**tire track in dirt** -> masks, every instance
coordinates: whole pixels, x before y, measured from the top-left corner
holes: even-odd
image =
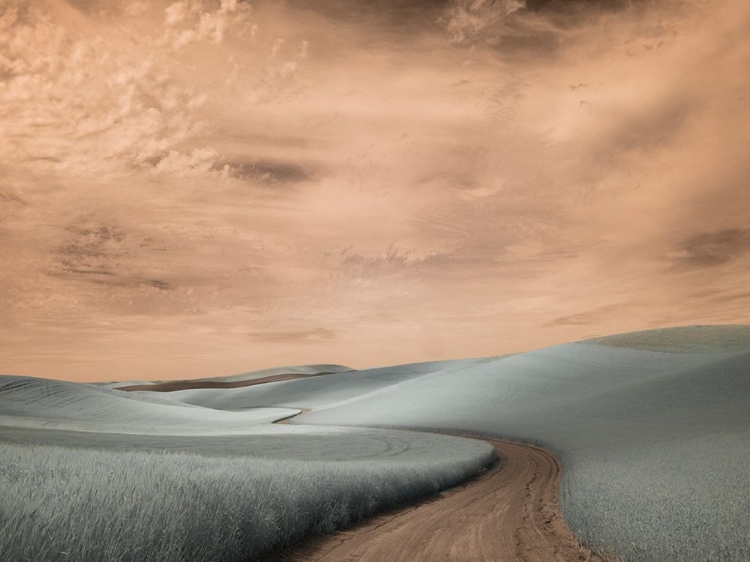
[[[565,523],[559,508],[558,493],[562,469],[554,455],[540,447],[499,440],[486,440],[492,444],[503,461],[500,467],[469,483],[453,489],[421,503],[381,514],[345,531],[326,536],[312,537],[279,553],[273,560],[295,562],[380,562],[449,561],[462,562],[513,561],[538,562],[601,561],[598,557],[580,544]]]

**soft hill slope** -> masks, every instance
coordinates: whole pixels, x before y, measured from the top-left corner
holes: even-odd
[[[310,365],[303,365],[276,367],[227,376],[213,377],[196,379],[202,381],[213,381],[232,382],[289,373],[303,375],[315,375],[347,372],[354,370],[346,366],[335,364],[312,364]]]
[[[370,484],[379,475],[377,496],[383,505],[458,481],[488,463],[488,452],[476,442],[412,432],[389,432],[364,426],[465,432],[537,443],[552,449],[564,463],[561,503],[568,523],[587,543],[615,553],[620,561],[694,561],[739,562],[750,558],[750,326],[703,326],[638,332],[568,344],[511,356],[426,363],[337,373],[237,388],[200,389],[161,393],[119,391],[29,378],[0,378],[0,423],[14,426],[3,430],[9,474],[23,484],[27,466],[67,456],[48,447],[50,443],[74,441],[92,454],[81,463],[81,470],[103,466],[102,478],[125,458],[94,458],[99,452],[166,449],[199,453],[200,459],[230,454],[244,457],[210,469],[203,460],[190,458],[186,471],[196,479],[185,492],[176,478],[171,494],[199,494],[241,475],[244,499],[259,502],[294,484],[292,495],[281,494],[284,510],[303,498],[310,519],[301,524],[288,513],[261,544],[276,545],[288,538],[286,525],[297,525],[295,533],[320,527],[319,510],[339,509],[314,494],[321,482],[330,487],[341,507],[353,494],[370,494]],[[158,480],[176,472],[183,459],[148,455],[137,459]],[[223,427],[226,434],[199,437],[154,435],[140,429],[147,421],[167,434],[184,422],[195,433],[199,427]],[[291,427],[256,424],[251,418],[305,409],[313,411],[293,419]],[[249,513],[228,489],[225,498],[215,505],[216,512]],[[12,507],[4,516],[2,506],[25,505],[24,487],[16,484],[13,501],[0,501],[0,520],[14,521]],[[67,483],[42,481],[49,498],[82,479],[72,471]],[[280,480],[264,495],[254,496],[262,479],[280,473]],[[160,552],[148,536],[138,538],[145,552]],[[232,429],[243,414],[248,416],[242,436]],[[39,443],[42,454],[17,447],[28,442]],[[245,537],[241,551],[247,554],[258,545]],[[40,428],[47,427],[85,429],[86,434]],[[334,525],[353,520],[344,509]],[[239,412],[248,408],[281,408],[285,410]],[[180,544],[181,528],[173,527],[173,540]],[[387,491],[393,482],[401,482],[394,495]],[[171,505],[170,495],[156,498]],[[187,518],[192,507],[180,506]],[[259,456],[274,460],[265,466]],[[152,488],[140,486],[145,497]]]
[[[750,332],[746,326],[681,328],[646,332],[560,346],[493,360],[454,362],[418,376],[399,375],[397,366],[382,372],[390,379],[388,384],[375,385],[376,371],[347,373],[347,391],[340,389],[334,376],[311,380],[278,383],[272,388],[248,388],[234,399],[214,397],[214,404],[281,406],[314,409],[291,423],[391,427],[459,431],[519,439],[544,445],[559,454],[565,467],[561,501],[569,524],[588,542],[615,551],[624,560],[689,560],[742,561],[750,559],[750,410]]]
[[[431,494],[467,480],[496,459],[494,448],[482,441],[422,433],[374,429],[273,425],[270,421],[297,413],[299,409],[254,409],[236,412],[199,407],[165,399],[164,394],[123,392],[97,386],[26,377],[1,376],[0,387],[0,560],[45,562],[184,562],[216,560],[243,562],[262,560],[269,551],[310,532],[331,532],[379,510]]]
[[[96,386],[30,377],[0,376],[0,425],[117,433],[155,433],[176,435],[202,433],[242,433],[248,431],[248,425],[274,421],[295,414],[298,410],[275,408],[265,408],[236,412],[212,410],[160,399],[157,395],[143,395],[129,394]]]
[[[578,343],[633,349],[638,350],[677,353],[718,353],[738,351],[750,351],[750,326],[736,325],[725,325],[703,326],[690,326],[642,331],[620,334],[586,340]]]
[[[186,389],[217,388],[235,388],[274,381],[291,380],[308,376],[315,376],[353,371],[347,366],[328,364],[316,364],[270,368],[233,375],[193,379],[185,379],[162,381],[125,381],[109,383],[103,386],[122,390],[135,391],[145,390],[155,392],[169,392]]]
[[[361,398],[388,389],[391,393],[399,384],[437,372],[451,372],[493,360],[493,358],[455,361],[427,362],[331,374],[321,377],[308,377],[303,379],[269,383],[245,388],[225,389],[193,389],[173,392],[163,395],[166,398],[185,403],[226,410],[263,407],[267,403],[289,408],[318,408]]]

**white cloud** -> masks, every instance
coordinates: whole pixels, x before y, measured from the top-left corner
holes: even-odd
[[[507,17],[526,6],[525,0],[454,0],[452,4],[447,8],[441,20],[445,27],[451,41],[458,44],[468,44],[485,37],[488,31],[495,33],[499,33]]]
[[[219,171],[215,170],[215,166],[219,156],[217,152],[211,149],[196,149],[187,154],[172,150],[152,168],[152,172],[158,174],[166,174],[172,176],[186,176],[214,174],[218,177],[228,177],[229,171],[229,167],[225,166]]]
[[[171,150],[200,131],[201,124],[195,112],[202,102],[201,96],[175,82],[157,57],[145,57],[136,49],[110,48],[111,43],[96,36],[84,37],[71,33],[36,9],[29,8],[24,20],[10,11],[4,14],[2,32],[7,39],[0,48],[0,58],[8,78],[0,84],[0,122],[5,130],[6,141],[0,149],[0,156],[31,168],[82,174],[101,173],[143,163]]]
[[[191,43],[207,40],[216,44],[222,43],[227,32],[233,29],[242,32],[251,10],[250,5],[245,3],[238,6],[237,0],[223,0],[218,8],[213,11],[203,0],[182,0],[172,4],[165,9],[165,30],[163,41],[174,49],[181,50]]]
[[[747,120],[750,12],[747,3],[725,0],[715,4],[635,3],[633,9],[592,14],[556,29],[567,3],[557,2],[554,16],[519,8],[518,2],[456,2],[438,30],[433,17],[395,22],[393,13],[341,14],[324,2],[300,11],[297,3],[240,3],[186,0],[83,15],[65,2],[0,7],[0,146],[2,245],[0,252],[0,336],[19,344],[4,370],[18,368],[47,340],[51,356],[64,362],[73,334],[82,336],[99,366],[122,341],[136,349],[152,328],[182,357],[201,355],[204,366],[220,357],[229,371],[244,361],[274,363],[277,351],[241,339],[250,332],[336,330],[352,349],[327,340],[324,360],[390,361],[428,359],[417,351],[393,345],[393,333],[451,333],[451,354],[480,355],[579,338],[575,322],[549,323],[588,310],[605,310],[588,329],[619,331],[678,317],[704,322],[734,314],[736,322],[748,317],[746,254],[725,256],[720,276],[686,258],[683,245],[699,233],[732,232],[747,225],[750,206]],[[82,231],[122,231],[124,240],[98,243]],[[110,343],[99,347],[92,320],[111,328]],[[710,296],[693,297],[700,291],[724,294],[719,317]],[[502,34],[511,29],[523,32],[520,42]],[[291,343],[282,351],[303,361]],[[144,356],[139,371],[153,375]],[[182,335],[201,333],[187,345]],[[83,362],[67,372],[84,372]]]

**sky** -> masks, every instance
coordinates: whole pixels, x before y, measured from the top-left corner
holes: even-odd
[[[614,333],[687,324],[750,323],[750,4],[744,0],[257,0],[154,0],[5,0],[0,7],[0,372],[85,381],[189,378],[229,374],[280,365],[335,362],[357,368],[428,360],[497,355]]]

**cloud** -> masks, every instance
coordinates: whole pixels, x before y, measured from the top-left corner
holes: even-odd
[[[0,7],[0,148],[0,338],[11,343],[0,352],[0,369],[72,376],[127,365],[128,376],[241,371],[282,362],[331,361],[361,365],[435,358],[428,354],[488,355],[673,322],[750,321],[745,250],[750,205],[748,147],[748,87],[750,7],[740,0],[633,2],[463,1],[384,2],[303,0],[222,3],[218,0],[15,2]]]
[[[454,0],[444,13],[441,20],[445,27],[451,42],[458,44],[470,44],[479,40],[489,43],[497,42],[496,33],[505,26],[508,16],[526,7],[525,0]]]
[[[106,226],[79,224],[67,229],[72,235],[70,241],[57,248],[58,259],[63,271],[81,274],[91,274],[112,275],[111,266],[121,255],[119,250],[126,235],[120,229],[112,229]]]
[[[11,190],[4,190],[0,192],[0,200],[3,204],[16,205],[27,205],[27,203],[16,193]]]
[[[237,27],[246,32],[248,19],[251,10],[249,4],[245,3],[238,4],[237,0],[222,0],[218,8],[211,10],[210,3],[199,0],[182,0],[171,4],[164,10],[164,24],[165,30],[162,41],[169,45],[174,49],[179,50],[192,43],[204,41],[210,41],[216,44],[222,43],[227,32]]]
[[[620,312],[624,305],[605,305],[592,310],[577,313],[556,318],[544,324],[544,327],[588,326],[600,324],[604,320],[608,320],[615,312]]]
[[[149,241],[134,232],[130,233],[118,226],[108,226],[92,220],[84,218],[66,228],[65,234],[61,236],[65,239],[55,250],[54,259],[48,262],[45,273],[51,278],[71,283],[81,283],[115,288],[138,289],[150,287],[163,291],[174,288],[171,282],[148,275],[144,270],[149,269],[147,265],[137,260],[136,253],[149,248]],[[158,271],[162,268],[154,268]]]
[[[356,274],[367,278],[379,275],[389,275],[398,274],[419,269],[439,268],[451,260],[448,255],[432,252],[422,255],[417,255],[415,251],[402,250],[392,244],[380,254],[372,256],[368,256],[354,252],[351,246],[344,248],[341,252],[341,263],[346,269],[357,272]]]
[[[734,228],[695,234],[680,242],[678,248],[667,256],[679,265],[686,267],[708,267],[721,265],[741,257],[750,252],[750,229]]]
[[[287,162],[261,159],[245,161],[226,161],[221,163],[228,167],[229,171],[233,176],[259,184],[275,185],[280,184],[290,184],[311,181],[316,177],[314,173],[310,171],[309,167],[292,161]]]
[[[147,167],[155,161],[168,168],[175,158],[195,172],[196,162],[184,162],[199,155],[204,161],[198,166],[205,171],[211,170],[213,163],[205,165],[210,146],[184,147],[207,129],[207,123],[200,114],[208,98],[193,86],[182,81],[183,55],[161,47],[165,45],[182,50],[190,43],[222,43],[229,32],[239,35],[245,34],[249,5],[226,0],[213,10],[208,2],[193,0],[173,3],[165,9],[164,31],[149,26],[147,16],[110,15],[102,6],[101,13],[93,6],[72,17],[61,2],[51,2],[49,10],[58,17],[50,17],[43,6],[15,0],[4,8],[0,17],[0,74],[6,78],[0,83],[0,122],[6,132],[0,155],[3,159],[20,163],[32,171],[86,175],[116,174],[133,167]]]
[[[156,174],[162,174],[181,177],[190,176],[204,176],[213,174],[217,179],[227,177],[230,170],[219,163],[219,155],[215,150],[208,148],[195,148],[189,153],[179,152],[172,149],[162,157],[156,156],[151,158],[152,167],[151,171]]]
[[[292,343],[313,344],[317,342],[329,340],[334,340],[338,337],[336,332],[325,328],[315,328],[308,330],[276,331],[270,331],[256,332],[252,334],[253,339],[273,343]]]

